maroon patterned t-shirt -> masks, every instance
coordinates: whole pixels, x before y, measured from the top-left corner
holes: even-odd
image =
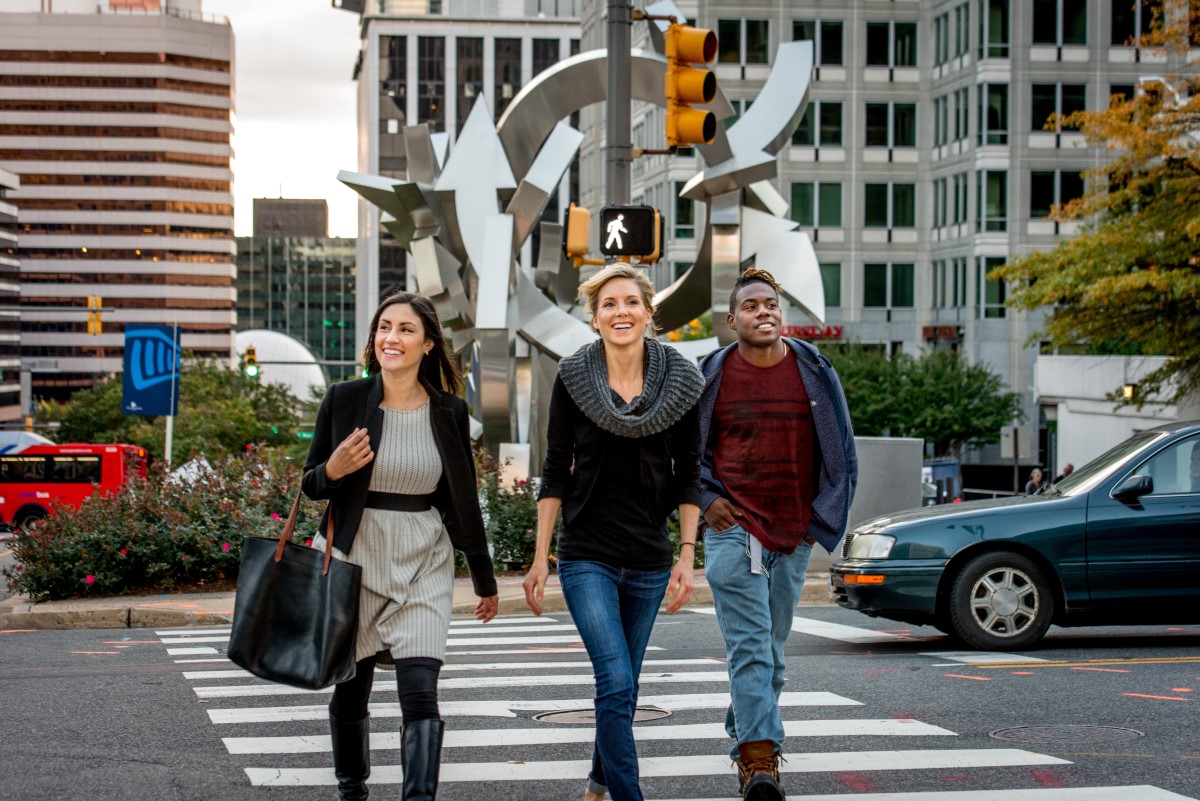
[[[714,476],[726,489],[726,497],[745,514],[739,522],[769,550],[790,554],[807,534],[817,482],[815,466],[818,451],[809,400],[794,358],[790,354],[772,367],[760,368],[747,363],[736,349],[726,358],[714,413]]]

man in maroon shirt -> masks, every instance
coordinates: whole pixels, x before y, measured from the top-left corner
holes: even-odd
[[[751,801],[778,801],[784,797],[778,770],[784,735],[778,700],[784,681],[784,647],[803,585],[814,541],[831,551],[843,533],[857,478],[857,462],[849,413],[833,366],[807,342],[783,338],[778,285],[768,272],[751,268],[740,276],[731,295],[728,322],[739,342],[706,356],[699,365],[707,380],[700,400],[702,457],[701,477],[705,535],[706,573],[728,657],[731,700],[725,727],[736,742],[729,756],[738,764],[740,793]]]

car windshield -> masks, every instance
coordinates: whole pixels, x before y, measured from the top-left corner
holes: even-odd
[[[1050,485],[1046,490],[1046,494],[1061,494],[1071,496],[1082,494],[1087,492],[1110,475],[1113,470],[1134,454],[1146,448],[1166,435],[1161,432],[1141,432],[1124,441],[1090,462],[1072,472],[1069,476],[1056,483]]]

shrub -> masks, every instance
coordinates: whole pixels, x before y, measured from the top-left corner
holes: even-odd
[[[243,456],[228,456],[182,480],[159,468],[145,480],[133,481],[114,493],[92,495],[78,509],[56,508],[50,516],[11,538],[15,564],[3,570],[11,591],[22,593],[37,601],[79,597],[132,594],[148,591],[200,588],[207,583],[236,581],[245,535],[279,536],[298,488],[299,468],[272,451],[253,451]],[[306,500],[302,501],[295,538],[302,541],[313,534],[322,505]]]
[[[527,570],[532,563],[535,549],[537,521],[537,496],[534,483],[523,479],[513,480],[509,486],[502,485],[500,466],[491,455],[485,452],[477,455],[479,472],[480,498],[483,510],[487,537],[492,549],[493,564],[497,570]],[[550,551],[553,556],[554,545],[552,541]]]

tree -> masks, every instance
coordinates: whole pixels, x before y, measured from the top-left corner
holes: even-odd
[[[1138,44],[1161,51],[1178,69],[1159,79],[1143,83],[1132,99],[1115,95],[1108,109],[1075,113],[1056,122],[1080,129],[1089,143],[1115,156],[1110,162],[1089,171],[1087,194],[1053,210],[1053,219],[1083,221],[1083,233],[1050,250],[1023,257],[992,272],[991,277],[1005,280],[1012,289],[1008,304],[1024,309],[1052,307],[1043,333],[1056,346],[1093,354],[1168,355],[1166,364],[1141,381],[1140,402],[1159,392],[1171,401],[1200,386],[1200,76],[1186,58],[1187,48],[1196,44],[1200,30],[1200,4],[1193,2],[1189,15],[1176,3],[1167,3],[1168,14],[1157,12],[1152,30]]]
[[[262,383],[216,361],[185,357],[180,380],[179,413],[175,419],[173,449],[175,462],[195,453],[213,459],[243,450],[246,444],[259,443],[275,446],[289,446],[296,442],[297,413],[298,401],[279,385]],[[40,419],[60,422],[54,437],[60,442],[126,442],[144,447],[158,460],[165,454],[165,418],[125,415],[121,411],[122,381],[118,374],[76,394],[66,403],[41,403],[38,410]]]
[[[935,456],[959,455],[962,448],[976,448],[999,441],[1001,428],[1023,418],[1018,393],[1004,391],[1002,380],[983,365],[968,363],[953,352],[935,351],[915,357],[901,353],[888,358],[880,351],[870,351],[853,345],[834,350],[828,354],[838,372],[845,390],[855,433],[868,436],[891,436],[920,438],[930,445]]]

